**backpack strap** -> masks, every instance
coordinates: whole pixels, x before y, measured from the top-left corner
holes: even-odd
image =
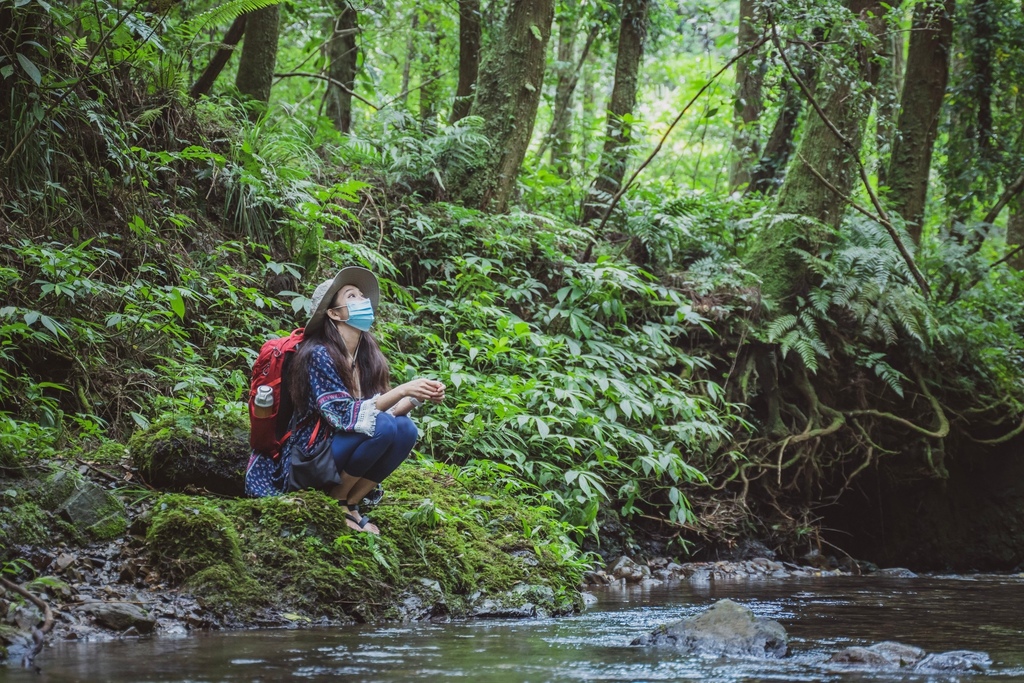
[[[311,448],[315,442],[317,437],[321,421],[318,417],[316,424],[310,438],[307,446],[307,450]]]

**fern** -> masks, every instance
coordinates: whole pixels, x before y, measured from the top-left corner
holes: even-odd
[[[210,25],[218,25],[234,20],[242,15],[282,3],[282,0],[230,0],[230,1],[212,8],[179,25],[175,31],[178,37],[186,43],[190,43],[205,28]]]

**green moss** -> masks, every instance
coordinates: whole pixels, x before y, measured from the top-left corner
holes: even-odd
[[[230,612],[244,617],[250,617],[269,604],[262,585],[238,567],[222,563],[207,568],[197,573],[185,582],[185,586],[198,594],[207,595],[207,604],[216,611],[222,613]]]
[[[216,502],[205,498],[170,494],[162,497],[154,505],[146,538],[147,547],[158,563],[165,568],[179,575],[190,575],[219,564],[241,567],[242,559],[237,531],[226,515],[217,507]]]
[[[125,445],[114,441],[108,441],[86,455],[85,459],[92,462],[106,464],[119,464],[128,454],[128,450]]]
[[[34,503],[28,501],[19,503],[0,506],[0,560],[9,559],[8,554],[18,544],[42,545],[48,543],[51,538],[50,526],[48,517],[44,510]]]
[[[452,615],[466,614],[473,594],[545,604],[547,609],[570,609],[579,602],[578,585],[586,564],[549,508],[526,506],[480,485],[455,482],[454,471],[440,466],[421,467],[405,464],[386,482],[388,493],[384,503],[371,512],[382,533],[380,537],[350,530],[336,501],[314,490],[263,499],[222,499],[169,495],[158,500],[151,513],[146,541],[155,561],[178,577],[190,576],[187,586],[216,610],[241,616],[272,609],[338,618],[355,613],[368,620],[386,615],[398,591],[437,584],[441,593],[426,591],[443,602]],[[534,590],[538,596],[523,595],[523,590]]]
[[[156,421],[149,428],[134,433],[128,442],[128,449],[134,465],[146,476],[152,476],[155,467],[162,467],[162,461],[169,458],[195,457],[199,454],[206,454],[210,459],[227,461],[237,457],[240,443],[249,442],[249,419],[240,402],[240,408],[221,415],[170,414]],[[215,440],[210,435],[218,435]]]

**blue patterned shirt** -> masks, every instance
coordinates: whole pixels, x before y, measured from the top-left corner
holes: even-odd
[[[331,356],[323,345],[317,345],[310,358],[309,375],[310,389],[308,406],[295,406],[290,426],[291,434],[288,440],[297,444],[304,452],[308,452],[337,431],[355,432],[373,436],[376,424],[376,417],[379,412],[376,407],[377,396],[367,399],[353,397],[336,370]],[[310,440],[317,422],[317,415],[322,423],[317,433],[317,438],[311,446]]]

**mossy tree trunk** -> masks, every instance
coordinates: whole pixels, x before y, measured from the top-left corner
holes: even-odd
[[[484,119],[484,132],[491,146],[476,168],[467,170],[452,186],[461,187],[460,198],[468,205],[498,212],[505,211],[514,189],[517,175],[529,144],[540,99],[546,60],[546,52],[554,15],[554,0],[510,0],[504,24],[495,30],[481,66],[476,96],[470,113]]]
[[[799,217],[780,221],[763,235],[750,256],[751,268],[763,278],[762,291],[786,309],[794,303],[795,296],[806,290],[810,275],[803,261],[793,250],[800,249],[815,253],[832,242],[832,230],[839,226],[846,207],[844,200],[837,193],[850,197],[858,174],[858,159],[835,135],[817,111],[810,110],[795,156],[779,192],[776,208],[777,214]],[[875,44],[851,44],[850,50],[855,60],[851,73],[839,75],[823,70],[814,94],[825,116],[851,144],[852,149],[859,152],[863,139],[865,124],[871,108],[873,87],[878,77],[877,51],[880,39],[885,30],[885,4],[880,0],[852,0],[846,4],[855,16],[865,21]],[[820,178],[827,179],[833,187],[829,188]]]
[[[880,161],[876,170],[879,186],[887,185],[889,163],[897,127],[897,116],[899,109],[902,83],[904,75],[903,36],[901,32],[892,31],[884,39],[884,58],[880,60],[880,74],[876,88],[875,135],[876,152]]]
[[[1017,196],[1010,205],[1010,210],[1007,225],[1007,243],[1010,249],[1018,247],[1024,246],[1024,194]],[[1024,248],[1009,259],[1009,264],[1018,270],[1024,270]]]
[[[752,170],[759,158],[760,122],[762,111],[762,93],[763,75],[760,65],[763,59],[755,52],[750,52],[736,62],[736,91],[734,105],[734,131],[732,143],[735,156],[730,168],[729,189],[733,191],[749,184]],[[750,47],[758,38],[759,13],[754,0],[741,0],[738,36],[738,49],[742,51]]]
[[[934,0],[915,8],[907,60],[906,73],[893,145],[888,176],[891,203],[894,210],[902,216],[914,241],[919,243],[934,144],[938,129],[939,117],[948,79],[953,29],[954,0]]]
[[[470,113],[478,75],[481,44],[481,9],[480,0],[459,0],[459,78],[450,122],[454,123]]]
[[[442,34],[437,29],[438,22],[437,9],[427,6],[424,10],[424,32],[429,42],[429,47],[421,52],[420,57],[419,116],[424,131],[432,133],[436,131],[442,93],[440,80],[441,70],[440,63]]]
[[[358,31],[358,16],[356,11],[348,1],[339,3],[339,13],[335,18],[328,21],[329,31],[327,50],[329,62],[329,76],[332,80],[328,84],[326,95],[326,110],[336,129],[344,134],[350,132],[352,123],[352,103],[357,69],[358,49],[356,38]]]
[[[280,11],[279,5],[274,5],[249,13],[246,23],[241,55],[235,84],[240,93],[252,99],[265,103],[269,101],[275,68],[278,46]]]
[[[607,111],[605,141],[597,177],[588,194],[582,217],[583,224],[599,218],[607,208],[608,201],[620,188],[625,172],[632,129],[631,121],[635,105],[647,31],[650,0],[624,0],[622,11],[613,88]]]

